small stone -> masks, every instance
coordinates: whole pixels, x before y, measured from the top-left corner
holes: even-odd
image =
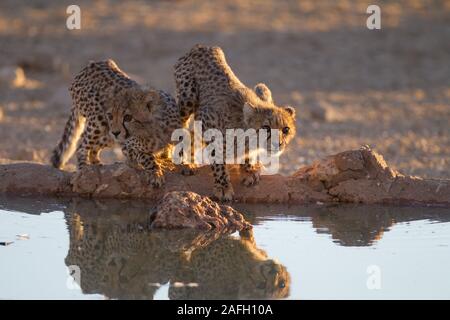
[[[241,214],[229,206],[219,204],[206,197],[193,192],[185,191],[172,191],[165,195],[159,204],[157,210],[152,216],[153,220],[150,227],[154,228],[173,229],[187,228],[203,230],[211,230],[221,232],[238,231],[252,228],[251,225],[245,220]]]
[[[13,66],[6,66],[0,69],[0,84],[1,84],[12,87],[23,87],[26,83],[26,77],[23,69],[19,67]]]
[[[318,121],[327,121],[327,109],[321,106],[322,105],[318,105],[312,109],[310,113],[311,113],[311,118]]]
[[[172,287],[179,288],[179,287],[183,287],[185,286],[184,283],[180,282],[174,282],[172,285]]]
[[[156,287],[157,288],[161,287],[161,284],[159,283],[148,283],[148,286],[152,287]]]
[[[38,157],[37,151],[32,149],[27,148],[25,149],[20,149],[15,153],[14,158],[15,160],[28,161],[32,161],[37,159]]]
[[[16,235],[17,240],[29,240],[30,238],[31,237],[27,234],[19,234],[21,235]]]
[[[20,67],[26,70],[42,72],[48,72],[55,71],[60,63],[58,59],[53,57],[51,54],[41,53],[35,53],[35,54],[27,56],[19,61],[18,64]]]
[[[340,117],[338,113],[336,112],[334,107],[329,103],[325,101],[321,100],[320,100],[315,103],[312,103],[313,106],[310,110],[310,114],[312,119],[320,122],[330,122],[339,121]]]

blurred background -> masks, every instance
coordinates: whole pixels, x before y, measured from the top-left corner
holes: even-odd
[[[67,89],[74,75],[90,60],[112,58],[126,72],[139,81],[174,93],[172,67],[178,58],[197,43],[222,46],[233,71],[249,87],[264,81],[271,89],[276,103],[296,106],[299,121],[297,138],[282,157],[282,173],[288,174],[318,158],[366,144],[384,155],[389,164],[404,173],[428,177],[450,178],[450,1],[416,0],[383,1],[367,0],[236,0],[123,1],[103,0],[94,1],[37,0],[32,1],[0,0],[0,164],[14,160],[28,160],[48,162],[49,154],[61,135],[71,104]],[[366,25],[366,9],[372,3],[381,7],[381,30],[367,30]],[[73,3],[81,7],[81,30],[66,29],[67,7]],[[117,152],[105,152],[104,159],[112,161],[121,155]]]

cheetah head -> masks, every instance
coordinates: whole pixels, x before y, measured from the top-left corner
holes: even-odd
[[[253,267],[252,272],[247,281],[242,282],[239,289],[240,293],[240,298],[255,299],[279,299],[288,297],[290,293],[290,276],[285,266],[271,259],[266,260],[258,261]]]
[[[109,104],[107,106],[107,117],[110,130],[110,134],[112,138],[119,142],[123,142],[131,136],[139,135],[138,133],[145,130],[145,121],[151,117],[151,111],[153,107],[159,100],[159,94],[156,90],[136,88],[127,88],[120,91],[111,89],[108,100]]]
[[[272,149],[271,147],[278,143],[278,146],[280,153],[284,151],[286,147],[294,137],[296,132],[295,108],[288,106],[281,107],[274,103],[270,89],[264,84],[260,83],[255,86],[254,91],[247,92],[246,97],[247,98],[243,108],[244,122],[247,128],[253,128],[257,130],[263,130],[267,131],[268,144],[268,152]],[[271,138],[271,129],[278,129],[278,141],[274,141]]]

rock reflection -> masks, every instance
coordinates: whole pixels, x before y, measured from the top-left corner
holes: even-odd
[[[385,232],[390,230],[395,224],[399,223],[426,219],[440,221],[450,221],[449,210],[440,208],[406,207],[361,206],[333,206],[314,210],[312,217],[313,228],[316,228],[317,233],[329,233],[335,243],[344,246],[370,246],[374,244],[382,238]]]
[[[152,299],[161,285],[169,284],[169,299],[243,299],[286,298],[289,294],[290,277],[285,267],[277,262],[268,258],[266,253],[257,247],[251,231],[242,232],[239,236],[222,235],[212,232],[207,233],[189,230],[171,231],[161,231],[149,230],[150,206],[141,202],[125,202],[110,200],[106,202],[96,201],[74,200],[65,211],[70,238],[70,247],[65,261],[67,266],[76,264],[81,270],[81,281],[80,286],[83,292],[89,294],[94,293],[101,294],[114,299]]]
[[[297,220],[310,220],[317,233],[322,234],[330,234],[334,243],[343,246],[370,246],[381,240],[385,232],[389,231],[395,224],[412,221],[423,220],[446,222],[450,221],[450,209],[442,207],[419,207],[368,205],[345,204],[310,206],[263,205],[261,204],[239,204],[234,207],[239,210],[246,213],[246,219],[254,225],[262,221],[280,216],[284,218],[287,216],[292,219]]]

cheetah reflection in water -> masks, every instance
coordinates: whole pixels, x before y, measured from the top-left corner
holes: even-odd
[[[84,201],[73,201],[65,213],[70,236],[70,245],[68,254],[65,260],[66,265],[77,265],[80,269],[80,286],[84,294],[101,294],[113,299],[153,299],[154,295],[161,285],[170,283],[169,292],[169,299],[241,299],[250,298],[259,299],[284,298],[289,295],[290,276],[285,267],[277,262],[268,258],[266,253],[257,247],[251,233],[243,234],[238,237],[213,233],[196,232],[191,230],[165,231],[149,230],[149,207],[139,203],[110,200],[107,205],[98,201]]]

